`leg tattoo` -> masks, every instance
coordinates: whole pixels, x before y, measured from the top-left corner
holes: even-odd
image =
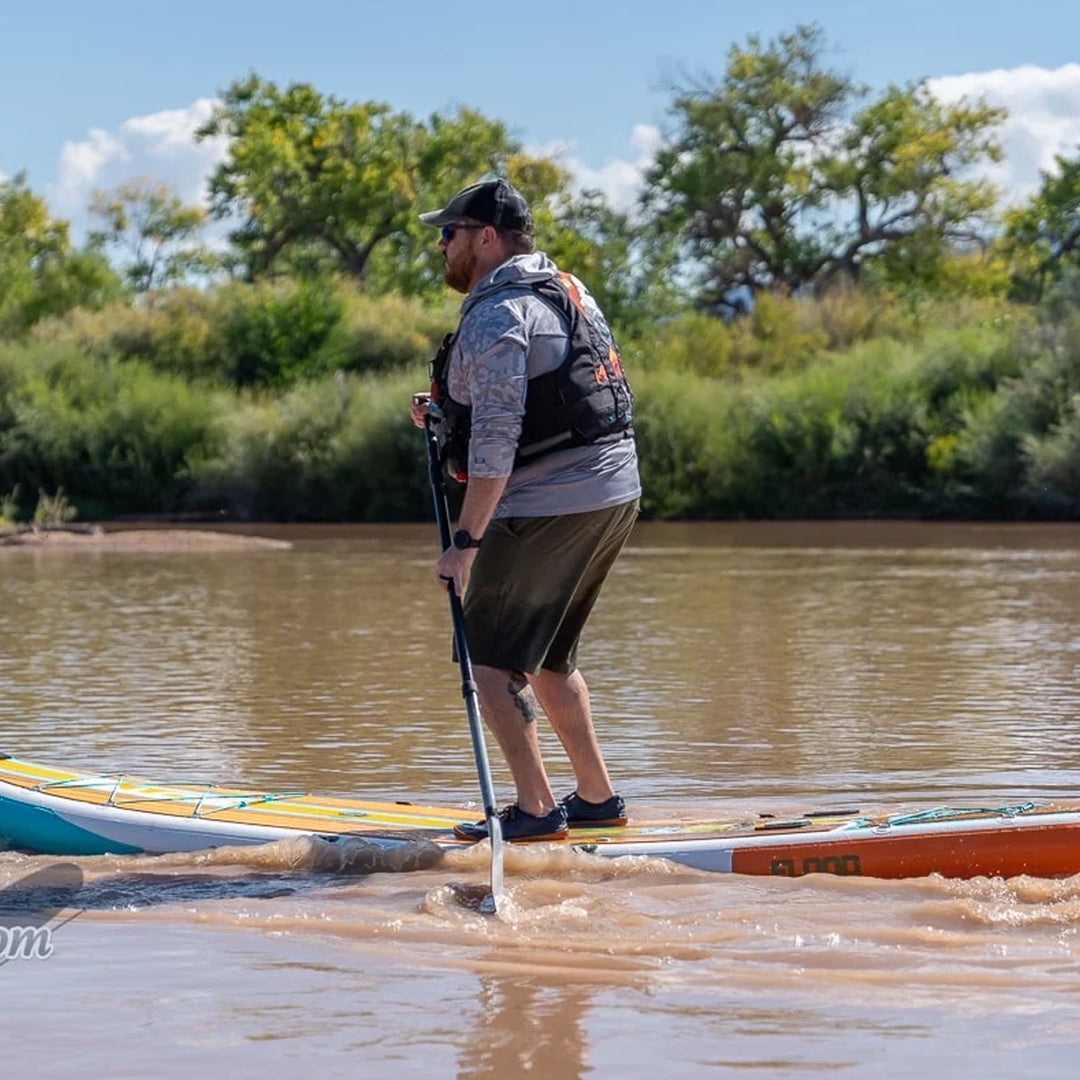
[[[519,672],[511,672],[507,687],[507,691],[526,725],[533,723],[537,715],[537,703],[532,691],[524,675]]]

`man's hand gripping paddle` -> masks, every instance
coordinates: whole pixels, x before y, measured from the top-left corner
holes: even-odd
[[[479,699],[466,638],[462,605],[453,581],[449,581],[448,591],[456,651],[462,676],[462,694],[465,701],[479,783],[491,847],[491,862],[490,893],[481,900],[479,910],[485,914],[496,914],[503,897],[503,843],[480,713]],[[437,438],[432,431],[430,417],[425,417],[425,435],[427,444],[429,475],[435,514],[442,551],[452,546],[449,513],[442,477]]]

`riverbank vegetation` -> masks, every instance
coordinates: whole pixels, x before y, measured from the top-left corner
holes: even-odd
[[[282,90],[253,76],[229,88],[203,137],[229,136],[229,154],[210,181],[211,211],[232,231],[215,246],[201,239],[207,216],[149,181],[134,182],[94,198],[101,226],[80,249],[22,177],[0,182],[0,507],[7,520],[29,519],[44,493],[63,491],[83,519],[146,514],[212,514],[276,520],[397,520],[426,516],[429,502],[420,438],[407,417],[408,395],[427,382],[427,361],[456,319],[457,302],[441,284],[438,250],[415,216],[490,169],[511,176],[536,206],[539,245],[589,284],[615,326],[636,394],[646,513],[655,517],[898,516],[1073,519],[1080,508],[1080,162],[1062,159],[1026,206],[1005,208],[973,169],[996,158],[1000,112],[977,102],[937,103],[923,86],[893,87],[874,98],[821,65],[824,43],[812,27],[734,48],[717,80],[683,88],[672,103],[673,130],[648,171],[639,207],[619,214],[596,192],[576,193],[556,163],[526,157],[501,124],[467,110],[421,122],[376,103],[349,105],[300,85]]]

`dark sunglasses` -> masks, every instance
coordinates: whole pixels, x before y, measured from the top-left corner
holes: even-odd
[[[488,226],[482,224],[458,224],[442,225],[441,234],[443,242],[449,244],[452,240],[457,230],[470,229],[482,229]]]

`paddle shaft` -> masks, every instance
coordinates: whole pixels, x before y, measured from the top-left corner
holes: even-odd
[[[450,580],[447,584],[456,651],[462,679],[462,695],[465,702],[480,790],[491,844],[492,860],[491,871],[492,911],[497,904],[503,889],[502,836],[480,712],[479,698],[466,637],[462,604],[454,583]],[[425,417],[425,434],[427,446],[429,477],[442,552],[451,546],[450,514],[443,483],[438,441],[432,429],[430,417]]]

